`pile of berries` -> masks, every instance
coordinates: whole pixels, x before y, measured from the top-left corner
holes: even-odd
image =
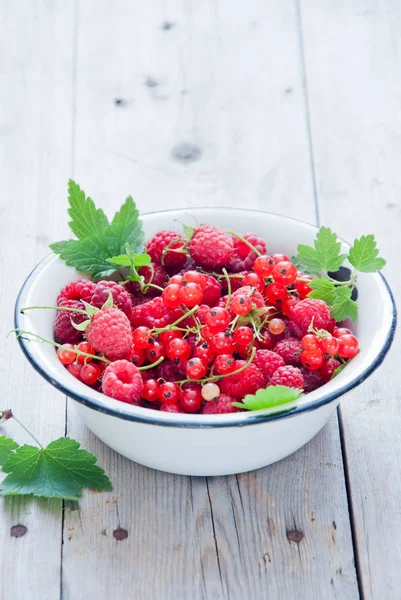
[[[324,301],[309,298],[311,277],[297,270],[285,254],[268,255],[265,241],[254,234],[230,235],[214,227],[205,225],[197,228],[189,241],[172,231],[160,231],[148,243],[146,249],[152,261],[150,265],[139,269],[140,281],[92,281],[84,279],[73,280],[61,290],[57,300],[58,310],[54,325],[54,336],[59,360],[74,377],[109,396],[120,401],[166,412],[216,414],[236,412],[240,410],[232,404],[264,387],[282,385],[302,389],[307,394],[330,380],[335,370],[359,352],[358,341],[349,329],[338,327]]]

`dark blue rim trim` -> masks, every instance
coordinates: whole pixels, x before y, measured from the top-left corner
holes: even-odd
[[[61,384],[53,378],[39,365],[31,354],[28,347],[29,341],[21,336],[17,338],[23,352],[35,370],[57,389],[69,397],[90,408],[103,413],[125,420],[166,427],[197,429],[224,428],[229,427],[242,427],[293,417],[299,414],[310,412],[335,400],[358,386],[370,376],[382,363],[392,344],[397,324],[397,311],[392,292],[386,279],[382,274],[378,273],[384,284],[392,304],[392,321],[385,341],[380,351],[370,366],[362,372],[360,376],[356,378],[346,385],[333,392],[323,394],[320,398],[308,405],[301,405],[290,410],[270,415],[258,414],[250,416],[247,412],[247,418],[242,422],[220,422],[204,421],[200,415],[198,420],[194,414],[194,420],[188,420],[178,417],[176,421],[165,421],[157,418],[157,411],[148,410],[153,414],[148,417],[105,407],[97,401],[83,394],[78,394],[69,388]],[[193,207],[185,209],[173,209],[144,213],[140,216],[197,210],[220,210],[249,212],[261,214],[266,214],[286,220],[299,222],[312,228],[318,229],[315,225],[299,220],[273,213],[251,209],[246,209],[223,207]],[[14,314],[14,323],[17,330],[20,326],[20,301],[30,283],[41,270],[54,258],[54,254],[49,254],[34,268],[25,280],[16,299]]]

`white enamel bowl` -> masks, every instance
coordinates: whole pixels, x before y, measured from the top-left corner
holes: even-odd
[[[265,415],[263,411],[222,415],[197,415],[164,413],[121,403],[93,390],[76,380],[59,362],[52,346],[20,337],[19,342],[25,354],[35,369],[53,385],[73,399],[75,407],[87,425],[102,441],[121,454],[144,465],[164,471],[186,475],[207,476],[231,474],[257,469],[286,457],[308,442],[322,428],[336,408],[341,397],[364,381],[382,362],[391,344],[396,324],[396,310],[390,289],[381,274],[362,274],[358,281],[360,318],[355,330],[360,342],[361,350],[348,367],[333,380],[319,389],[307,395],[290,411]],[[291,219],[258,211],[234,209],[205,208],[166,211],[142,215],[146,238],[161,229],[181,230],[178,222],[188,220],[188,214],[193,215],[198,221],[240,232],[253,231],[267,239],[269,253],[278,252],[293,256],[299,243],[312,244],[316,233],[316,227]],[[19,308],[38,305],[53,305],[60,289],[78,274],[53,255],[49,255],[37,266],[24,283],[16,302],[15,326],[51,339],[55,313],[50,310],[33,310],[21,315]]]

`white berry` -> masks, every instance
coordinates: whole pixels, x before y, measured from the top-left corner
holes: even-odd
[[[220,388],[214,383],[207,383],[202,387],[201,392],[203,399],[207,401],[211,401],[217,398],[220,394]]]

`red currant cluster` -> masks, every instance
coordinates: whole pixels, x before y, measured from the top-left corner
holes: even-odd
[[[55,331],[58,359],[78,379],[115,399],[162,411],[213,414],[239,411],[232,403],[269,385],[285,385],[311,391],[330,380],[335,370],[358,352],[358,341],[349,329],[337,328],[324,301],[309,298],[311,277],[299,271],[286,254],[267,255],[265,242],[255,234],[229,235],[210,226],[200,226],[188,242],[171,231],[161,231],[146,246],[153,263],[141,271],[142,283],[73,281],[59,293]],[[96,308],[94,313],[86,314],[88,303]],[[106,308],[104,302],[111,294],[112,306]]]

